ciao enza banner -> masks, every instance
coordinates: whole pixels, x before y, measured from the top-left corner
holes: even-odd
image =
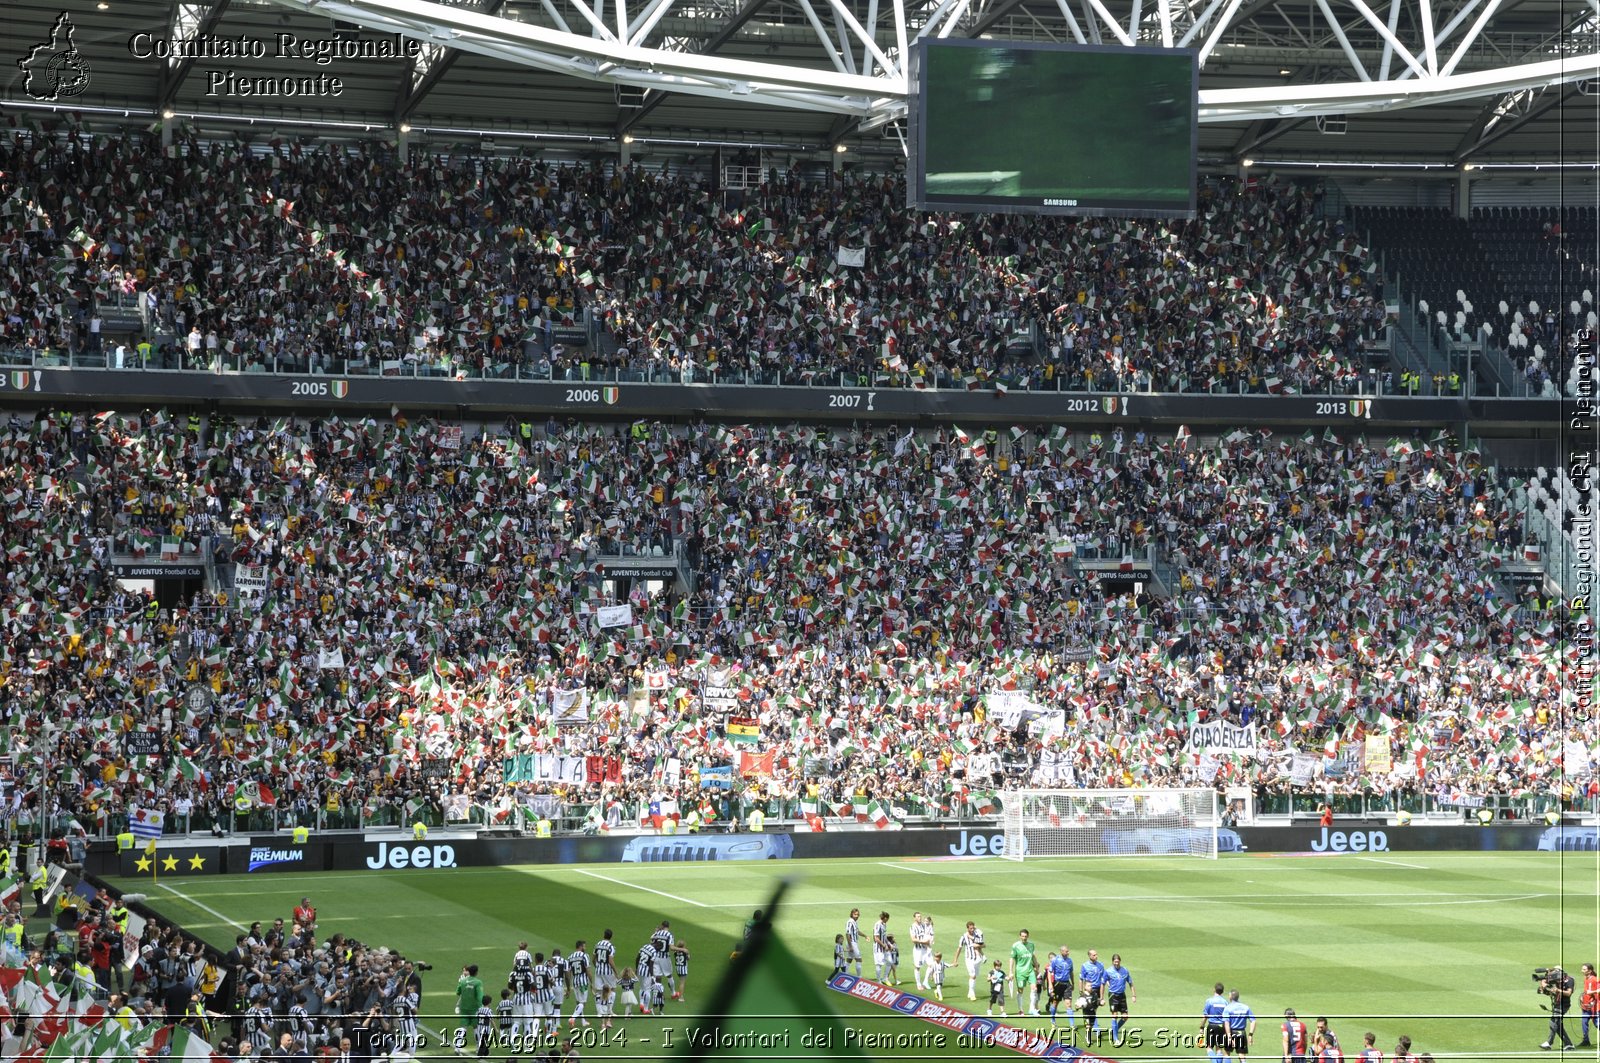
[[[1242,726],[1224,722],[1197,724],[1191,729],[1186,747],[1190,752],[1221,753],[1237,753],[1254,754],[1258,747],[1258,727],[1254,724]]]

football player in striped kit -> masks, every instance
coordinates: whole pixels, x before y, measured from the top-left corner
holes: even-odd
[[[973,921],[967,921],[965,932],[958,942],[958,948],[968,975],[968,1000],[976,1000],[976,987],[985,959],[985,947],[983,933],[978,929]]]
[[[880,982],[887,982],[893,973],[889,965],[890,935],[888,927],[889,913],[881,911],[878,922],[874,924],[872,941],[874,958],[875,978]]]
[[[677,989],[671,961],[675,938],[668,921],[664,920],[652,934],[651,943],[656,955],[654,973],[656,980],[663,985],[674,1001],[682,998]]]
[[[495,1008],[489,1003],[487,998],[484,998],[476,1013],[476,1029],[477,1057],[481,1059],[489,1055],[496,1038],[496,1022],[497,1018]]]
[[[548,963],[552,971],[553,988],[554,990],[553,1013],[559,1024],[560,1013],[564,1004],[568,983],[568,962],[562,955],[559,948],[553,948]]]
[[[648,1014],[662,1009],[663,995],[662,988],[655,977],[656,961],[656,953],[653,941],[648,941],[637,951],[635,968],[638,980],[638,994],[641,1013]]]
[[[579,939],[575,944],[567,959],[568,976],[571,988],[574,1006],[568,1020],[569,1027],[576,1027],[581,1020],[583,1026],[587,1027],[591,1022],[582,1014],[589,995],[591,983],[590,968],[590,960],[586,950],[586,940]]]
[[[853,962],[855,969],[854,973],[859,978],[862,973],[862,957],[860,945],[859,908],[853,908],[850,912],[844,930],[844,960],[847,967]]]
[[[247,1010],[244,1018],[245,1036],[253,1047],[258,1057],[269,1053],[273,1047],[272,1027],[274,1019],[271,1012],[264,1002],[259,1002]]]
[[[508,986],[511,996],[512,1033],[514,1038],[530,1044],[536,1037],[538,1032],[535,1007],[535,981],[532,963],[527,967],[516,966],[509,976]]]
[[[419,995],[414,983],[404,983],[395,998],[392,1007],[395,1054],[416,1055],[422,1044],[418,1032]]]
[[[553,1037],[559,1031],[559,1020],[555,1011],[555,986],[556,970],[546,960],[543,953],[535,953],[535,960],[533,970],[533,1012],[536,1020],[543,1020],[537,1024],[546,1035]]]
[[[922,990],[929,988],[927,979],[931,969],[933,956],[934,934],[932,918],[916,911],[913,916],[909,937],[912,947],[912,961],[914,978],[917,989]]]
[[[496,1018],[500,1037],[503,1042],[508,1042],[513,1031],[514,1007],[511,998],[511,991],[508,987],[501,990],[500,1000],[495,1006]]]
[[[685,944],[680,940],[673,946],[672,955],[672,965],[676,988],[674,995],[675,1000],[682,1000],[687,982],[690,953]]]
[[[617,985],[618,971],[615,964],[616,949],[613,939],[613,931],[608,927],[603,933],[601,940],[597,942],[594,951],[594,981],[597,986],[614,989]]]
[[[287,1031],[292,1035],[295,1048],[301,1053],[305,1053],[309,1050],[312,1031],[309,1013],[303,1003],[297,998],[289,1009],[287,1020]]]

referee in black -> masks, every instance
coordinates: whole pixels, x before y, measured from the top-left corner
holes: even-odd
[[[1224,1010],[1224,1016],[1228,1029],[1227,1042],[1225,1048],[1228,1055],[1243,1059],[1248,1056],[1250,1044],[1255,1033],[1256,1021],[1252,1010],[1239,1000],[1239,991],[1235,989],[1229,991],[1228,1003]]]

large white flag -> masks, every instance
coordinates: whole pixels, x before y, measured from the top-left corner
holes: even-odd
[[[632,605],[626,604],[598,607],[595,611],[596,624],[598,628],[605,629],[631,625],[633,621]]]

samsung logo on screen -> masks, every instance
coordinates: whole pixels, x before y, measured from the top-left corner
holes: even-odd
[[[247,870],[251,872],[264,867],[285,863],[303,863],[305,850],[301,849],[275,849],[259,847],[250,849],[250,856]]]
[[[1079,205],[1077,199],[1051,198],[1046,198],[1041,202],[1045,206],[1068,207],[1075,207]]]

